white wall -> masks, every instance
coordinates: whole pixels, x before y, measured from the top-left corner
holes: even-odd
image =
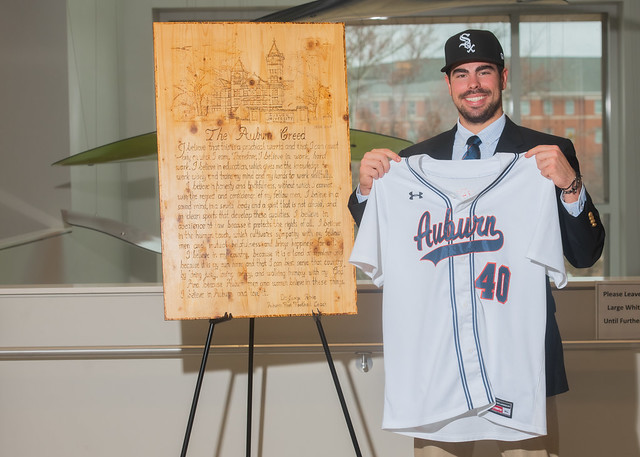
[[[0,455],[20,456],[174,456],[180,453],[209,322],[164,322],[161,287],[131,288],[0,290],[0,378],[3,384],[0,393]],[[292,456],[348,455],[352,446],[314,321],[311,317],[256,320],[256,349],[254,377],[253,455]],[[248,343],[248,320],[233,320],[215,326],[212,348],[189,447],[189,456],[222,456],[243,455],[245,442],[247,379],[247,349],[237,347]],[[357,372],[354,362],[359,340],[374,340],[377,324],[367,321],[376,315],[367,313],[359,317],[324,317],[322,321],[330,344],[345,342],[332,353],[364,454],[384,456],[410,453],[411,441],[380,431],[382,388],[382,364],[377,343],[370,349],[377,352],[372,373]],[[134,350],[147,355],[127,356],[126,350]],[[168,353],[173,348],[182,349],[187,355]],[[165,349],[163,355],[154,356],[152,351]],[[99,356],[112,350],[112,356]]]
[[[0,289],[0,454],[15,457],[42,455],[50,457],[175,456],[180,454],[209,321],[164,322],[161,287],[132,286],[123,288]],[[272,457],[355,455],[313,317],[256,319],[252,449],[253,456]],[[593,321],[572,319],[578,309],[591,316],[595,315],[593,283],[557,293],[560,325],[567,329],[565,354],[571,390],[557,399],[562,457],[640,456],[638,397],[639,344],[584,343],[574,337],[593,338]],[[360,289],[358,316],[326,316],[321,319],[363,456],[412,456],[412,439],[380,430],[384,383],[381,347],[381,293],[376,289]],[[227,457],[245,455],[248,320],[238,319],[216,325],[188,452],[190,457]],[[355,369],[356,351],[371,350],[375,364],[367,374]],[[490,457],[496,449],[487,443],[477,448],[475,457]]]

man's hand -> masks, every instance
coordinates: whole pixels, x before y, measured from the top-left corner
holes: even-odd
[[[570,165],[558,146],[554,145],[539,145],[529,150],[525,155],[527,158],[535,156],[537,165],[542,175],[551,180],[558,188],[566,188],[571,185],[576,176],[576,172]],[[566,203],[571,203],[578,200],[581,188],[581,184],[575,194],[564,194],[562,197]]]
[[[360,164],[359,179],[360,193],[363,195],[369,195],[373,184],[373,180],[378,179],[388,172],[390,167],[390,161],[400,162],[401,159],[399,155],[388,149],[374,149],[365,153]]]

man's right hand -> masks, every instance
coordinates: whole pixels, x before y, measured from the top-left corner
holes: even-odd
[[[389,171],[390,165],[390,161],[400,162],[401,160],[400,156],[394,152],[388,149],[374,149],[365,153],[360,163],[359,180],[360,193],[364,196],[369,195],[373,184],[373,180],[381,178],[385,173]]]

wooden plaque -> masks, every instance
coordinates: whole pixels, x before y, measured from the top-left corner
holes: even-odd
[[[356,312],[355,268],[347,262],[353,242],[353,223],[347,207],[351,186],[344,30],[343,24],[257,23],[154,23],[154,43],[163,276],[166,319],[218,318],[228,312],[235,317],[279,316],[321,314],[352,314]]]

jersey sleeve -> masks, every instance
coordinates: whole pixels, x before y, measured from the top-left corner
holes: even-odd
[[[387,239],[385,235],[384,212],[381,208],[381,199],[382,201],[380,180],[376,180],[373,184],[356,237],[354,245],[349,261],[367,275],[373,282],[376,286],[381,287],[384,281],[383,260],[383,240]]]
[[[553,182],[537,173],[536,177],[539,181],[540,198],[538,199],[539,209],[535,215],[535,228],[530,243],[527,256],[530,260],[544,266],[547,274],[554,282],[557,288],[563,288],[567,282],[567,276],[565,268],[556,197]]]

